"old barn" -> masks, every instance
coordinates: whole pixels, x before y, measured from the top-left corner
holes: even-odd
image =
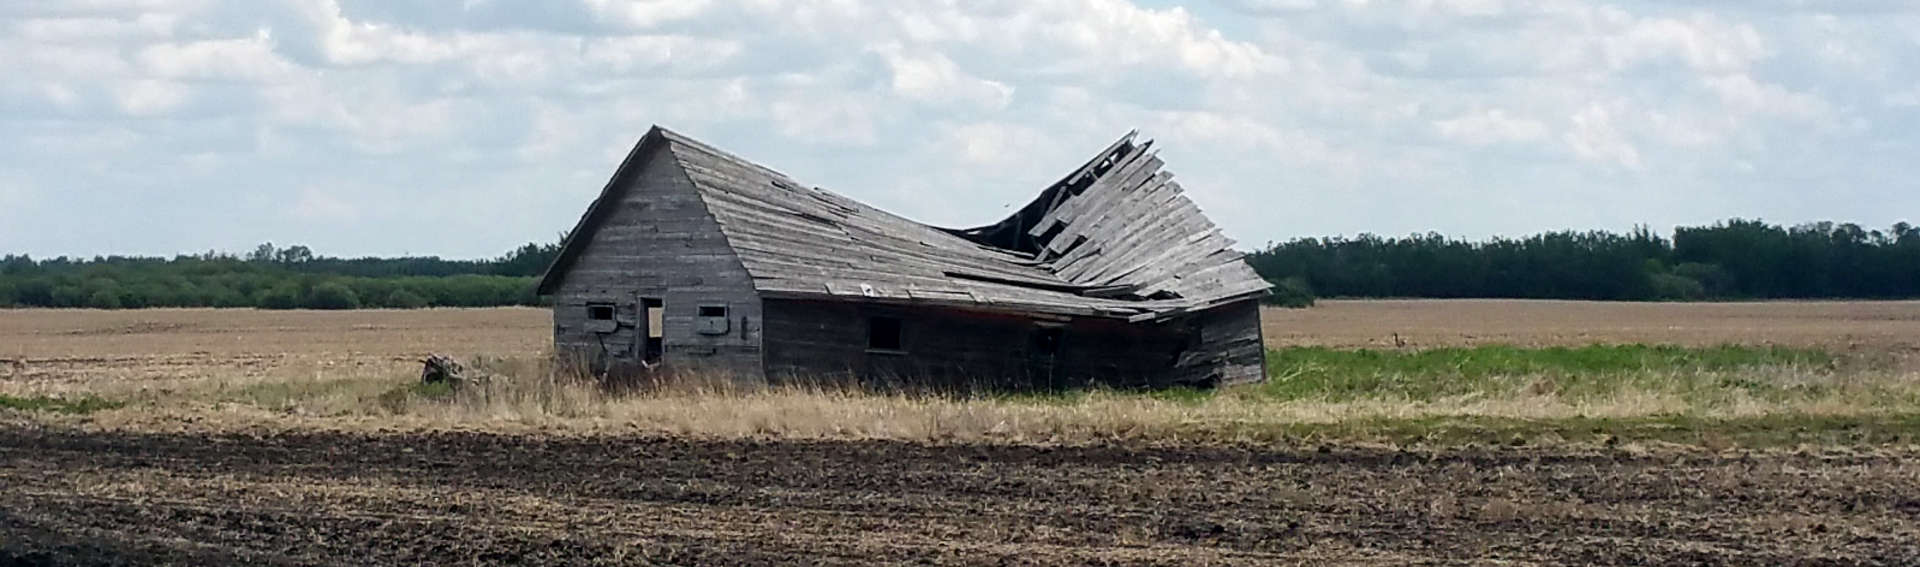
[[[1256,302],[1269,288],[1172,180],[1148,142],[1127,134],[1043,191],[1030,203],[997,224],[952,230],[920,224],[827,191],[657,126],[641,138],[579,221],[538,288],[552,299],[556,352],[575,354],[603,369],[672,367],[729,373],[739,380],[762,382],[851,379],[874,383],[990,385],[1012,387],[1219,385],[1263,380],[1264,355]]]

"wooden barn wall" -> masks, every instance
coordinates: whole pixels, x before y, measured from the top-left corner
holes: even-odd
[[[609,207],[554,293],[554,327],[556,351],[590,359],[626,360],[635,347],[637,323],[646,316],[636,298],[651,297],[664,300],[663,361],[673,367],[729,372],[744,380],[760,380],[761,305],[750,279],[682,168],[662,144],[640,158],[640,166],[617,202],[600,205]],[[723,335],[702,335],[694,329],[700,305],[725,304],[729,311],[729,331]],[[612,301],[617,307],[618,331],[608,335],[588,329],[587,303]]]
[[[1265,353],[1258,302],[1252,299],[1211,309],[1194,315],[1188,323],[1197,331],[1194,345],[1183,354],[1179,363],[1178,380],[1184,382],[1210,381],[1222,384],[1238,384],[1265,381]]]
[[[769,298],[765,303],[767,326],[764,340],[767,375],[771,381],[809,380],[834,381],[854,378],[866,383],[972,387],[1072,387],[1094,385],[1125,387],[1174,385],[1184,378],[1196,385],[1211,377],[1196,369],[1175,367],[1180,359],[1199,360],[1188,353],[1197,345],[1208,348],[1194,333],[1245,322],[1236,315],[1160,323],[1129,323],[1107,319],[1081,319],[1066,323],[1057,352],[1051,358],[1040,353],[1034,337],[1043,324],[1028,317],[922,307]],[[903,352],[873,352],[868,348],[868,321],[876,315],[901,319]],[[1242,373],[1247,353],[1221,345],[1221,353],[1232,362],[1215,368]]]

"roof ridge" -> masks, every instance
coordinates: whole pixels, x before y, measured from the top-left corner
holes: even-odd
[[[652,128],[661,134],[664,139],[671,143],[689,146],[697,150],[708,153],[727,160],[761,170],[771,176],[791,182],[797,185],[800,184],[790,176],[780,171],[691,137],[657,124]]]

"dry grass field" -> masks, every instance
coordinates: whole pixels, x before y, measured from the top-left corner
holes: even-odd
[[[371,373],[411,371],[422,356],[436,352],[463,356],[532,357],[550,346],[550,317],[544,308],[494,308],[490,309],[375,310],[334,312],[204,309],[98,310],[0,310],[0,371],[15,388],[22,383],[107,382],[157,385],[218,375],[252,376],[359,368]],[[1920,301],[1886,302],[1627,303],[1504,300],[1328,300],[1309,310],[1268,309],[1262,316],[1268,346],[1324,346],[1342,348],[1419,348],[1497,344],[1540,346],[1641,343],[1705,346],[1723,344],[1812,346],[1840,351],[1871,351],[1910,357],[1920,354]]]
[[[1327,301],[1314,309],[1266,312],[1266,337],[1278,355],[1273,384],[1200,396],[1114,393],[962,399],[816,390],[751,391],[699,380],[617,396],[547,368],[548,314],[538,309],[306,312],[234,310],[0,311],[0,403],[0,468],[0,564],[635,564],[931,563],[936,564],[1920,564],[1920,366],[1920,302],[1653,304],[1511,301]],[[484,387],[439,392],[415,387],[419,358],[432,351],[470,358],[506,378]],[[1592,351],[1588,344],[1685,345]]]
[[[295,369],[358,367],[382,371],[415,368],[423,355],[433,352],[532,357],[547,348],[551,342],[550,319],[547,310],[530,308],[330,311],[270,311],[243,309],[63,310],[0,310],[0,360],[10,361],[10,381],[113,381],[159,384],[218,375],[263,375]]]
[[[1661,304],[1536,301],[1329,301],[1309,310],[1267,310],[1264,325],[1269,346],[1296,355],[1300,347],[1369,348],[1401,353],[1502,344],[1531,348],[1601,344],[1770,345],[1834,352],[1835,360],[1820,364],[1743,366],[1727,370],[1662,367],[1600,377],[1619,383],[1581,394],[1568,387],[1570,369],[1501,370],[1424,396],[1383,388],[1371,396],[1336,396],[1290,383],[1326,361],[1273,369],[1274,387],[1225,392],[1199,404],[1180,398],[1093,393],[1066,404],[918,398],[824,391],[743,392],[705,382],[642,396],[608,396],[599,389],[557,377],[541,361],[549,340],[548,313],[534,308],[330,312],[186,309],[108,311],[74,310],[0,310],[0,395],[44,399],[96,398],[126,405],[77,417],[40,416],[124,427],[482,428],[496,430],[642,431],[698,435],[1043,441],[1120,438],[1253,440],[1313,433],[1352,439],[1395,440],[1405,427],[1374,427],[1379,421],[1461,417],[1518,420],[1582,418],[1636,419],[1651,433],[1671,425],[1649,417],[1760,418],[1781,414],[1856,417],[1896,413],[1920,393],[1920,302],[1812,302]],[[428,400],[404,390],[429,352],[493,359],[491,365],[526,378],[453,398],[456,403]],[[1356,388],[1381,381],[1404,385],[1468,379],[1435,373],[1501,353],[1469,350],[1419,368],[1360,369]],[[1560,433],[1521,423],[1494,428],[1526,435]],[[1765,388],[1721,389],[1728,382],[1755,383]]]
[[[1406,346],[1418,348],[1496,344],[1531,346],[1569,346],[1634,343],[1704,346],[1727,344],[1811,346],[1844,350],[1870,349],[1891,352],[1920,353],[1920,301],[1796,301],[1720,303],[1648,303],[1539,300],[1323,300],[1315,308],[1294,310],[1270,309],[1263,314],[1264,332],[1269,346],[1396,347],[1395,336]]]

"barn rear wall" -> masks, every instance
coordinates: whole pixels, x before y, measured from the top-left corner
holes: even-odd
[[[1235,309],[1162,323],[1129,323],[1107,319],[1081,319],[1057,322],[1021,316],[912,306],[766,298],[764,305],[767,324],[763,344],[768,378],[775,382],[798,380],[854,380],[871,385],[900,384],[937,387],[1058,388],[1100,385],[1119,387],[1168,386],[1184,381],[1194,386],[1205,380],[1245,381],[1259,373],[1261,350],[1240,348],[1234,338],[1251,335],[1258,342],[1257,308],[1251,330],[1236,327],[1247,323],[1244,310]],[[868,326],[873,317],[893,317],[903,322],[900,351],[869,350]],[[1037,337],[1049,326],[1060,327],[1058,346],[1050,357]],[[1192,354],[1195,348],[1227,349],[1199,356]],[[1189,361],[1186,368],[1175,366],[1181,360]],[[1206,341],[1210,329],[1215,341]]]

